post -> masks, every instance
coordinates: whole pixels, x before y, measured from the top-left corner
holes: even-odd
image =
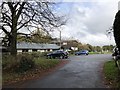
[[[60,50],[61,48],[61,31],[59,29],[60,35]]]

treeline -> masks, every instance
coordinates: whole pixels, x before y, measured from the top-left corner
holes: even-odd
[[[73,49],[76,50],[87,50],[91,52],[112,52],[114,47],[116,46],[110,45],[99,46],[95,46],[88,44],[84,44],[76,40],[64,40],[63,39],[62,44],[63,49],[67,48],[67,49],[72,47],[76,47],[79,49]]]
[[[99,46],[93,46],[89,44],[83,44],[85,45],[81,45],[83,46],[78,48],[81,49],[86,49],[90,51],[91,52],[112,52],[114,47],[116,46],[111,45]]]

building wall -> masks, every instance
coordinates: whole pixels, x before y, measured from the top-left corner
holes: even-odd
[[[28,49],[24,49],[22,50],[17,50],[18,53],[25,52],[46,52],[51,51],[58,50],[60,49],[48,49],[40,50],[34,49],[36,50]]]
[[[78,50],[78,47],[71,47],[72,50]]]
[[[30,52],[32,52],[32,50],[27,51]]]
[[[21,50],[17,50],[18,53],[23,51]]]
[[[45,50],[38,50],[38,52],[45,52]]]
[[[53,51],[53,49],[48,49],[50,50],[46,49],[44,50],[25,50],[27,51],[23,50],[17,50],[18,53],[23,52],[27,52],[25,51],[30,52],[44,52]]]

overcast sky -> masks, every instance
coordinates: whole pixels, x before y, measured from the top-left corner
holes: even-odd
[[[104,45],[108,45],[112,44],[115,45],[113,36],[110,40],[110,37],[107,37],[106,32],[113,24],[114,19],[115,15],[118,10],[118,1],[116,0],[90,0],[92,1],[84,0],[65,0],[59,0],[63,2],[57,6],[57,10],[59,13],[66,14],[69,18],[69,19],[66,25],[62,27],[61,31],[62,33],[62,38],[71,38],[76,39],[83,43],[88,43],[92,45],[100,45],[98,46]],[[60,37],[59,36],[59,32],[57,31],[51,34],[54,36]]]
[[[114,37],[113,36],[110,40],[110,37],[107,37],[106,32],[113,24],[114,19],[115,15],[118,10],[118,1],[120,0],[56,0],[54,1],[59,1],[59,4],[55,7],[57,13],[59,14],[66,15],[68,19],[69,17],[67,24],[62,27],[62,29],[60,29],[62,33],[62,38],[65,39],[70,38],[78,40],[83,43],[88,43],[92,45],[96,45],[100,46],[113,44],[114,45],[115,45],[114,41]],[[52,36],[60,38],[59,37],[59,33],[56,29],[56,31],[52,32]]]

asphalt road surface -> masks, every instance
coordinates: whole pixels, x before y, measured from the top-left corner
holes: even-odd
[[[107,60],[111,60],[111,55],[109,54],[95,54],[97,55],[92,55],[84,56],[86,55],[76,56],[72,56],[69,58],[70,62],[63,67],[47,76],[42,78],[43,79],[32,80],[25,82],[20,85],[19,84],[19,89],[20,87],[23,88],[106,88],[106,85],[104,85],[104,81],[102,76],[103,74],[102,75],[102,70],[104,62],[109,61]],[[13,86],[8,86],[11,87]]]

